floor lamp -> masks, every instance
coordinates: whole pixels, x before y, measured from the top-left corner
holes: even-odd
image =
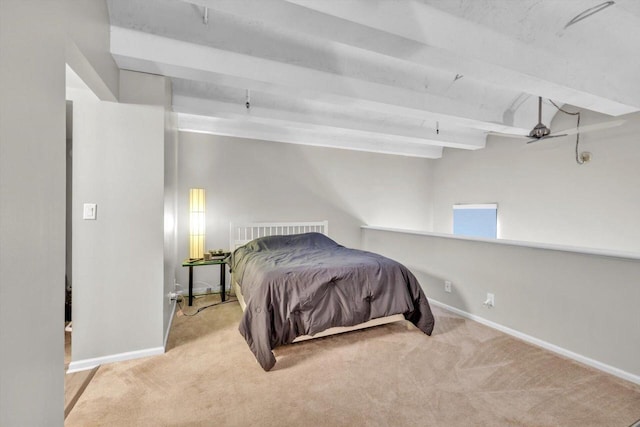
[[[205,190],[201,188],[191,188],[189,191],[189,212],[190,216],[189,247],[189,258],[193,260],[196,259],[202,259],[204,255],[205,239]]]

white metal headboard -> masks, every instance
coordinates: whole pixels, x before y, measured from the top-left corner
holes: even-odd
[[[328,235],[328,220],[315,222],[278,222],[268,223],[264,222],[248,223],[230,223],[230,250],[232,251],[254,239],[261,237],[276,235],[288,235],[312,232],[316,232]]]

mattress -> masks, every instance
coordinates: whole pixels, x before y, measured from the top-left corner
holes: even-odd
[[[246,307],[239,327],[240,332],[263,369],[270,370],[276,363],[272,350],[279,345],[288,344],[303,335],[314,335],[333,327],[352,326],[395,314],[401,314],[426,334],[430,335],[433,329],[434,321],[427,298],[413,274],[402,264],[378,254],[347,248],[319,233],[305,233],[296,235],[263,237],[252,241],[233,252],[232,267],[233,276],[241,288]]]

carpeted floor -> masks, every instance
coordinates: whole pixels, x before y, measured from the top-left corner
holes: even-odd
[[[462,426],[629,426],[640,418],[640,387],[571,361],[435,307],[436,328],[432,337],[425,336],[410,324],[402,322],[351,333],[294,344],[276,350],[277,364],[271,372],[263,372],[237,330],[241,310],[236,301],[206,309],[194,317],[178,316],[174,319],[169,341],[169,349],[165,355],[102,366],[66,420],[65,426]],[[197,303],[205,306],[208,301],[201,299]]]

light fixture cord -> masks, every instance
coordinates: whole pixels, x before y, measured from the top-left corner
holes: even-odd
[[[576,136],[575,153],[575,157],[577,164],[581,165],[585,163],[580,157],[579,152],[579,147],[580,133],[579,129],[580,123],[580,116],[581,118],[580,112],[570,112],[565,110],[561,108],[557,105],[551,100],[549,100],[553,106],[557,108],[560,111],[568,115],[577,115],[577,127],[576,125],[577,131]]]

